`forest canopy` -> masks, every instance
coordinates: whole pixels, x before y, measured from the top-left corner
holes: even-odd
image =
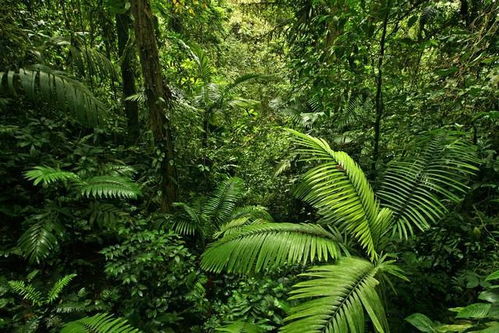
[[[0,332],[125,333],[187,332],[282,333],[499,332],[499,65],[499,3],[491,0],[0,0]]]

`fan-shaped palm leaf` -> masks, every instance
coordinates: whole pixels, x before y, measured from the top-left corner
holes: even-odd
[[[391,162],[385,174],[381,188],[378,193],[383,205],[393,210],[395,219],[394,232],[400,237],[406,238],[413,233],[413,227],[423,230],[428,229],[430,225],[442,217],[447,211],[443,200],[459,201],[467,189],[466,183],[469,177],[476,172],[476,159],[474,147],[460,139],[460,135],[456,133],[443,132],[429,135],[415,142],[412,146],[424,148],[421,152],[417,152],[416,156],[409,159]]]
[[[69,77],[65,74],[59,71],[54,71],[42,66],[36,66],[32,69],[21,69],[16,72],[12,71],[0,72],[0,92],[4,92],[10,94],[24,93],[30,99],[37,102],[41,99],[49,103],[55,101],[57,105],[72,112],[77,120],[86,125],[93,126],[97,125],[101,122],[105,115],[104,108],[101,102],[96,98],[92,94],[85,85],[78,81]]]
[[[340,255],[340,250],[335,236],[317,225],[309,224],[277,223],[265,223],[242,227],[236,232],[232,233],[213,243],[202,255],[202,267],[207,270],[217,272],[224,270],[231,272],[245,273],[252,271],[258,272],[264,268],[281,266],[285,264],[305,264],[315,261],[325,261],[336,258]]]
[[[332,223],[354,235],[362,246],[366,249],[371,258],[377,257],[376,247],[383,230],[381,225],[377,223],[379,204],[375,199],[373,191],[363,172],[351,157],[344,152],[333,151],[325,141],[293,130],[288,130],[295,135],[295,140],[300,147],[297,152],[302,155],[303,160],[322,163],[307,172],[303,177],[303,182],[297,189],[296,193],[301,198],[317,208],[319,213],[327,223]]]
[[[353,257],[343,257],[334,265],[328,265],[311,268],[308,272],[301,275],[313,278],[299,283],[294,286],[290,299],[308,300],[292,308],[291,313],[286,319],[287,323],[280,331],[287,333],[302,332],[361,333],[365,331],[365,315],[366,311],[375,328],[376,332],[388,332],[388,327],[382,302],[375,288],[379,283],[375,277],[378,271],[379,267],[366,260]]]
[[[93,316],[89,317],[82,318],[72,322],[68,323],[62,328],[61,333],[139,333],[140,331],[129,324],[126,319],[120,318],[115,318],[111,315],[103,313],[105,314],[97,314]]]

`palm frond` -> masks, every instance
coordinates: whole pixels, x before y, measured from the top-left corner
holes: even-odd
[[[351,233],[367,251],[371,258],[375,258],[377,254],[376,248],[383,230],[381,225],[377,223],[379,205],[375,198],[374,193],[364,173],[351,157],[344,152],[333,151],[326,141],[292,130],[288,130],[295,135],[295,141],[300,147],[297,151],[305,161],[321,162],[303,175],[303,183],[298,187],[296,192],[299,197],[308,202],[317,209],[323,220]]]
[[[32,169],[26,172],[25,171],[25,176],[28,180],[33,181],[33,185],[44,184],[51,184],[55,182],[61,181],[72,180],[78,180],[79,178],[75,173],[66,171],[60,169],[43,166],[37,166]]]
[[[240,228],[252,224],[262,223],[273,222],[273,218],[265,207],[256,205],[256,206],[249,205],[241,207],[235,209],[230,218],[229,222],[225,223],[221,225],[218,231],[214,235],[215,238],[237,231]]]
[[[308,224],[280,223],[265,223],[242,227],[238,231],[224,237],[211,244],[202,256],[201,266],[208,271],[219,272],[223,270],[230,272],[244,273],[252,271],[258,272],[265,268],[277,267],[287,264],[305,264],[315,261],[325,261],[336,258],[340,255],[340,250],[334,235],[328,232],[318,225]]]
[[[174,217],[175,220],[173,224],[173,228],[178,234],[183,235],[193,235],[201,229],[204,225],[205,221],[203,216],[199,210],[184,203],[180,202],[176,202],[172,206],[182,208],[183,212],[185,216]]]
[[[47,302],[50,303],[54,302],[59,296],[62,291],[73,279],[73,278],[77,276],[76,274],[70,274],[63,277],[56,282],[48,293],[47,296]]]
[[[72,322],[68,323],[62,328],[61,333],[139,333],[140,331],[129,324],[126,319],[120,318],[115,318],[111,315],[103,313],[105,314],[97,314],[93,316],[89,317],[85,317]]]
[[[39,263],[53,252],[54,252],[58,245],[57,234],[61,232],[62,226],[57,222],[42,217],[39,221],[30,226],[21,236],[18,241],[18,247],[22,250],[23,256],[27,258],[30,263],[34,262]]]
[[[35,102],[42,100],[48,103],[54,102],[65,110],[69,110],[73,113],[75,118],[85,125],[92,126],[100,124],[105,117],[105,111],[101,102],[96,98],[92,94],[85,85],[78,81],[69,77],[65,74],[59,71],[54,71],[42,66],[36,66],[32,69],[21,69],[16,72],[12,71],[0,72],[0,91],[12,95],[23,93],[31,100]]]
[[[90,202],[88,208],[85,213],[87,214],[90,225],[96,224],[102,228],[114,228],[119,220],[127,214],[121,209],[117,207],[113,204],[96,201],[94,202]]]
[[[336,116],[334,120],[340,130],[355,124],[355,125],[362,124],[367,124],[372,123],[373,115],[371,111],[373,108],[373,102],[369,99],[364,99],[357,97],[349,100]]]
[[[477,164],[474,147],[461,139],[459,133],[443,133],[431,134],[415,142],[412,146],[417,147],[423,147],[422,151],[416,152],[416,156],[410,156],[403,160],[398,160],[390,163],[385,173],[380,191],[377,193],[383,205],[393,210],[395,222],[393,232],[401,238],[406,238],[413,234],[415,227],[420,230],[426,230],[447,212],[445,201],[456,202],[462,198],[468,189],[466,180],[478,170],[475,165]]]
[[[118,77],[116,69],[114,64],[103,54],[95,48],[87,46],[83,46],[77,47],[72,45],[69,49],[72,61],[80,71],[84,73],[88,76],[108,77],[113,80],[114,80]]]
[[[144,92],[140,92],[126,97],[125,100],[126,101],[131,101],[139,103],[145,103],[146,101],[146,96]]]
[[[239,207],[235,209],[231,215],[230,219],[235,219],[243,217],[248,217],[251,219],[262,219],[271,222],[273,221],[273,218],[268,211],[266,207],[258,205],[246,205],[248,206]]]
[[[221,225],[218,231],[214,233],[214,238],[219,238],[220,236],[227,235],[237,232],[241,228],[249,225],[262,224],[270,222],[264,219],[258,218],[254,219],[249,216],[243,216],[231,220],[225,224]]]
[[[229,218],[233,211],[237,202],[242,195],[244,183],[242,179],[234,177],[222,182],[217,188],[215,192],[202,208],[202,213],[214,222],[219,224],[224,222]]]
[[[198,77],[203,80],[208,80],[211,74],[211,69],[208,58],[205,53],[201,47],[195,44],[188,45],[182,40],[178,38],[175,38],[181,47],[185,49],[196,64]]]
[[[103,198],[113,198],[134,199],[141,195],[141,191],[138,185],[123,177],[117,176],[97,176],[86,180],[80,185],[81,194],[86,197]]]
[[[35,305],[39,305],[43,304],[44,299],[40,291],[36,289],[33,285],[27,284],[23,281],[8,281],[10,288],[16,293],[33,304]]]
[[[376,332],[387,332],[388,328],[384,308],[376,287],[379,283],[375,277],[379,268],[366,260],[353,257],[344,257],[339,259],[335,265],[317,266],[300,275],[313,278],[306,281],[300,282],[294,286],[290,299],[307,300],[293,307],[289,316],[284,320],[288,322],[280,331],[284,333],[317,332],[346,333],[350,332],[361,333],[365,331],[365,311],[372,322]]]

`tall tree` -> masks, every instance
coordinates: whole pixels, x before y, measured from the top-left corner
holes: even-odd
[[[127,120],[127,131],[129,143],[134,143],[137,139],[139,135],[138,110],[138,103],[134,100],[127,100],[126,98],[135,94],[136,94],[135,83],[135,76],[133,62],[135,54],[134,48],[127,47],[129,40],[129,32],[131,24],[129,12],[127,12],[116,15],[116,21],[119,55],[121,57],[121,61],[120,65],[123,84],[123,95],[125,99],[124,104]]]
[[[157,148],[165,155],[162,158],[160,169],[160,185],[162,193],[161,204],[162,211],[170,211],[172,204],[176,199],[176,169],[174,163],[174,155],[173,138],[171,130],[171,125],[168,116],[168,112],[171,108],[172,98],[172,93],[162,75],[154,29],[153,16],[150,5],[149,0],[133,0],[131,3],[131,9],[134,20],[134,27],[136,42],[139,52],[140,61],[143,75],[151,128]]]
[[[372,166],[371,167],[373,174],[375,173],[376,169],[376,165],[378,161],[379,157],[379,146],[381,127],[381,123],[384,111],[382,83],[383,76],[382,71],[383,67],[383,63],[385,52],[386,38],[388,22],[391,8],[391,0],[389,0],[385,3],[384,10],[385,12],[382,27],[382,31],[379,46],[379,53],[377,65],[376,85],[375,108],[375,115],[374,131],[373,154]]]

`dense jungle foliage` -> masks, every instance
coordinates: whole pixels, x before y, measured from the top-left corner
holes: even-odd
[[[219,332],[348,333],[377,332],[499,332],[499,39],[499,4],[494,0],[0,0],[0,332]]]

